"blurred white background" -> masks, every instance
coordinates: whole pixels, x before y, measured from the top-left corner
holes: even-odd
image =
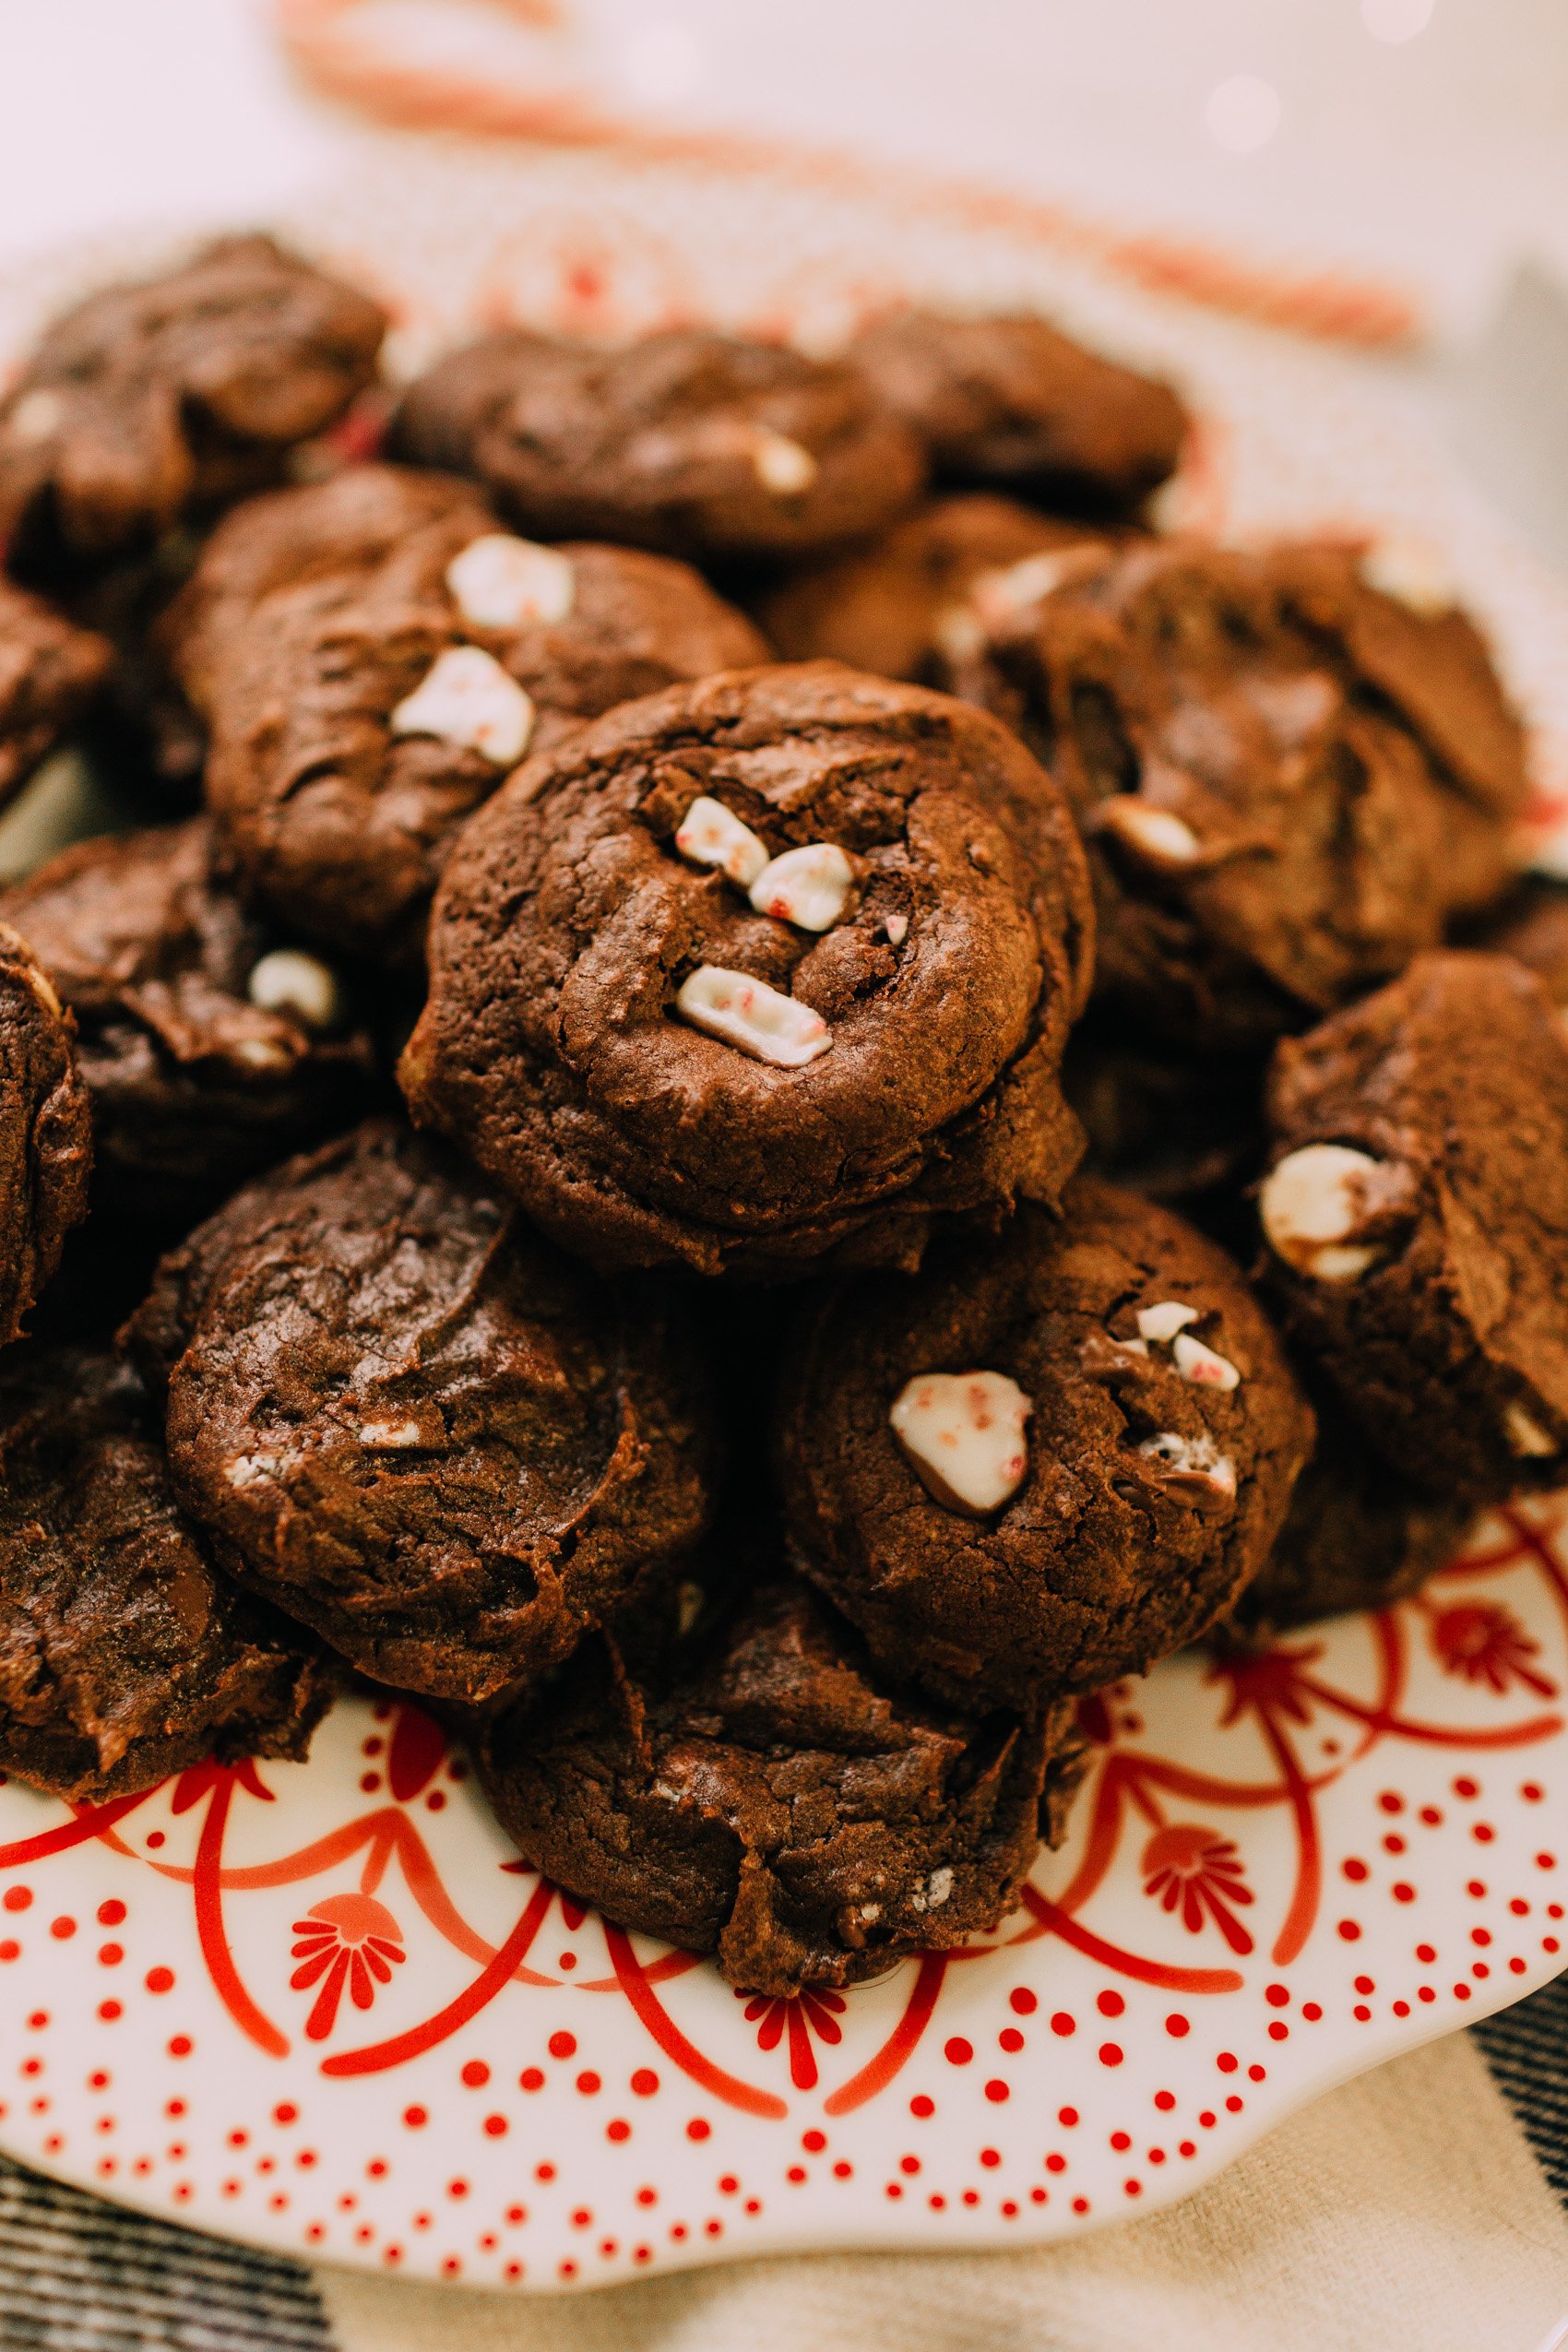
[[[572,0],[576,53],[604,97],[657,114],[755,127],[909,158],[1067,201],[1099,220],[1198,235],[1261,259],[1360,266],[1410,284],[1450,335],[1474,331],[1520,260],[1535,255],[1568,275],[1568,0]],[[332,170],[352,130],[291,84],[273,37],[271,0],[0,0],[0,258],[109,221],[209,220],[257,213]],[[496,19],[474,0],[380,0],[374,13],[437,48],[462,45]]]

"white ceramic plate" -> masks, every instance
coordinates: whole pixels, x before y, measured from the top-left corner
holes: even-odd
[[[1297,1636],[1240,1670],[1186,1655],[1087,1710],[1096,1753],[1065,1851],[1040,1865],[1023,1908],[987,1947],[902,1966],[871,1988],[778,2003],[734,1996],[707,1966],[606,1928],[518,1864],[433,1725],[414,1709],[342,1703],[304,1765],[190,1772],[152,1794],[78,1813],[15,1786],[0,1788],[0,2144],[22,2160],[135,2204],[257,2242],[408,2274],[558,2288],[748,2253],[828,2247],[995,2245],[1053,2238],[1170,2200],[1218,2170],[1288,2109],[1356,2071],[1525,1994],[1562,1967],[1568,1874],[1566,1502],[1493,1521],[1419,1602]],[[1464,488],[1389,386],[1339,357],[1131,291],[1020,232],[798,183],[583,157],[388,149],[369,139],[362,173],[292,233],[397,296],[405,359],[496,312],[609,332],[691,314],[826,340],[864,306],[907,290],[979,303],[1039,302],[1127,355],[1179,371],[1206,416],[1179,502],[1223,532],[1332,527],[1420,539],[1490,618],[1557,778],[1568,729],[1568,595]],[[0,284],[0,350],[13,350],[52,307],[138,254],[98,248]]]

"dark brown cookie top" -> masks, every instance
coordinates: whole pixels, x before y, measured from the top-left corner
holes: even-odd
[[[614,1296],[547,1246],[446,1152],[388,1124],[374,1123],[252,1185],[167,1259],[131,1334],[144,1365],[169,1381],[169,1453],[181,1501],[212,1534],[220,1562],[380,1681],[477,1705],[528,1688],[696,1540],[707,1520],[711,1417],[702,1382],[659,1300]]]
[[[18,933],[0,922],[0,1347],[19,1336],[23,1319],[58,1264],[65,1234],[87,1212],[92,1144],[89,1103],[74,1059],[72,1023],[41,965]]]
[[[850,348],[849,358],[925,444],[939,479],[1016,488],[1044,499],[1118,512],[1133,507],[1175,470],[1190,419],[1172,387],[1089,350],[1032,314],[971,318],[915,308],[865,328]]]
[[[1018,581],[1055,576],[1035,562],[1085,543],[1084,531],[1002,497],[971,493],[932,501],[868,545],[797,573],[758,603],[758,617],[776,650],[789,661],[829,657],[878,675],[930,684],[945,683],[947,664],[973,653],[990,594],[999,593],[1016,604]]]
[[[287,448],[328,426],[374,376],[386,318],[379,305],[261,235],[220,239],[164,277],[105,289],[76,306],[50,327],[0,407],[0,538],[24,566],[98,566],[137,549],[186,517],[259,486],[274,475]]]
[[[1265,1058],[1260,1052],[1202,1056],[1134,1031],[1114,1007],[1094,1007],[1074,1031],[1063,1067],[1063,1088],[1087,1134],[1086,1170],[1170,1205],[1202,1201],[1206,1212],[1228,1203],[1261,1165],[1265,1141],[1261,1101]],[[1250,1255],[1250,1230],[1241,1246]]]
[[[1260,552],[1150,542],[1085,560],[1048,593],[983,631],[984,644],[950,681],[1016,725],[1067,791],[1089,845],[1100,917],[1099,987],[1148,1024],[1189,1045],[1215,1048],[1263,1041],[1398,971],[1458,916],[1495,897],[1510,873],[1509,831],[1526,793],[1522,736],[1473,626],[1457,612],[1417,612],[1364,584],[1352,553],[1327,545],[1284,545]]]
[[[693,1951],[716,1951],[724,1976],[744,1989],[788,1997],[804,1986],[849,1984],[876,1974],[910,1951],[948,1948],[995,1926],[1012,1907],[1045,1833],[1058,1835],[1079,1758],[1063,1710],[1036,1722],[962,1722],[898,1694],[872,1667],[855,1635],[798,1579],[765,1584],[726,1625],[678,1646],[671,1662],[591,1644],[539,1707],[502,1716],[479,1740],[481,1777],[503,1825],[548,1876],[616,1921]]]
[[[172,1491],[157,1419],[135,1373],[103,1350],[23,1346],[0,1357],[0,1763],[7,1772],[76,1803],[104,1799],[149,1786],[211,1753],[300,1758],[336,1683],[332,1670],[281,1618],[225,1585]]]
[[[101,1209],[163,1218],[198,1214],[244,1178],[350,1120],[366,1104],[374,1055],[353,986],[336,964],[248,913],[212,865],[210,821],[197,817],[179,826],[91,840],[65,850],[0,897],[0,921],[26,939],[76,1023],[77,1066],[91,1104],[95,1148],[94,1192]]]
[[[1555,1006],[1568,1009],[1568,889],[1562,881],[1533,875],[1525,877],[1516,888],[1464,942],[1491,953],[1511,955],[1538,976]]]
[[[777,1420],[788,1530],[796,1561],[861,1630],[883,1664],[959,1705],[1028,1708],[1140,1671],[1193,1639],[1232,1601],[1269,1551],[1312,1439],[1312,1417],[1273,1333],[1238,1270],[1214,1244],[1166,1210],[1093,1179],[1070,1186],[1060,1219],[1027,1210],[997,1239],[964,1248],[913,1279],[882,1277],[829,1289],[805,1313],[793,1346]]]
[[[1286,1522],[1265,1565],[1242,1593],[1225,1631],[1243,1641],[1267,1637],[1313,1620],[1355,1610],[1384,1609],[1415,1592],[1458,1551],[1474,1513],[1467,1501],[1432,1496],[1393,1473],[1378,1453],[1367,1444],[1329,1390],[1313,1394],[1319,1431],[1313,1453],[1297,1483]]]
[[[737,672],[621,707],[515,778],[464,832],[431,924],[431,996],[399,1073],[418,1119],[445,1128],[571,1247],[601,1265],[681,1264],[704,1272],[804,1273],[830,1253],[905,1263],[918,1254],[933,1211],[1000,1213],[1017,1196],[1054,1200],[1080,1146],[1057,1088],[1061,1051],[1087,980],[1088,912],[1081,854],[1060,799],[1007,731],[949,699],[823,663]]]
[[[503,330],[438,362],[406,393],[392,430],[398,455],[475,475],[515,523],[545,538],[596,536],[700,560],[790,556],[845,543],[884,527],[917,496],[925,470],[918,441],[852,368],[702,329],[682,327],[610,352],[556,343],[521,330]]]
[[[106,678],[113,657],[111,646],[100,636],[80,628],[41,599],[0,577],[0,806],[9,800],[88,707]]]
[[[207,794],[252,890],[282,917],[319,938],[385,956],[416,954],[430,895],[457,828],[528,751],[558,743],[583,719],[673,682],[761,659],[766,648],[751,624],[685,565],[642,551],[576,541],[549,548],[504,531],[471,485],[448,478],[376,467],[243,507],[218,536],[174,619],[175,660],[213,727]]]
[[[1277,1049],[1267,1096],[1273,1161],[1260,1195],[1266,1272],[1289,1322],[1360,1428],[1396,1469],[1431,1491],[1494,1503],[1520,1486],[1559,1480],[1568,1445],[1568,1039],[1538,980],[1511,957],[1455,951],[1419,957],[1400,980]]]

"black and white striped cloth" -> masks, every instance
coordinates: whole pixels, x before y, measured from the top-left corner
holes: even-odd
[[[315,2275],[302,2263],[233,2245],[123,2211],[0,2159],[0,2346],[20,2352],[353,2352],[334,2330]],[[1567,1974],[1537,1995],[1474,2028],[1472,2034],[1546,2180],[1568,2207],[1568,1978]]]

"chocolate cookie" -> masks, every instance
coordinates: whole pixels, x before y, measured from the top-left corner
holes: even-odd
[[[1001,1237],[959,1250],[914,1280],[885,1277],[830,1289],[806,1312],[792,1348],[777,1420],[788,1530],[796,1561],[861,1629],[879,1661],[959,1706],[1037,1707],[1065,1691],[1088,1692],[1179,1649],[1229,1607],[1269,1553],[1312,1440],[1312,1416],[1272,1332],[1237,1269],[1213,1243],[1164,1209],[1093,1179],[1071,1186],[1060,1219],[1027,1209]]]
[[[1568,888],[1560,881],[1527,875],[1486,921],[1466,936],[1464,943],[1491,953],[1511,955],[1538,976],[1550,1000],[1561,1011],[1568,1008]]]
[[[1047,503],[1115,513],[1133,508],[1175,470],[1188,427],[1188,414],[1171,387],[1090,351],[1032,314],[972,318],[913,308],[865,328],[848,355],[927,446],[934,473],[941,480],[1015,488]]]
[[[0,920],[24,937],[77,1023],[77,1063],[92,1107],[95,1200],[110,1212],[187,1222],[244,1179],[353,1118],[366,1104],[374,1067],[372,1045],[341,971],[248,914],[212,867],[209,821],[197,817],[179,826],[90,840],[62,852],[0,897]]]
[[[177,1493],[211,1535],[220,1564],[310,1626],[374,1679],[444,1699],[477,1705],[525,1690],[695,1542],[707,1520],[710,1414],[702,1382],[658,1300],[616,1298],[547,1247],[446,1152],[388,1124],[374,1123],[251,1186],[167,1258],[131,1336],[144,1366],[169,1383],[168,1444]]]
[[[1057,584],[1001,620],[977,613],[979,651],[952,666],[950,683],[1013,723],[1066,790],[1089,845],[1099,915],[1099,986],[1139,1020],[1191,1049],[1256,1046],[1396,973],[1459,916],[1495,898],[1510,874],[1509,832],[1526,793],[1522,737],[1474,629],[1457,612],[1418,612],[1365,585],[1351,553],[1325,545],[1288,545],[1259,552],[1149,541],[1117,553],[1087,548]]]
[[[900,1696],[874,1671],[854,1634],[798,1578],[763,1585],[727,1626],[691,1638],[652,1667],[627,1646],[588,1645],[540,1706],[505,1715],[482,1731],[478,1749],[481,1776],[498,1817],[526,1855],[558,1883],[615,1921],[692,1951],[716,1951],[722,1974],[744,1989],[787,1997],[807,1985],[846,1985],[882,1972],[906,1953],[950,1947],[995,1926],[1014,1906],[1044,1833],[1056,1842],[1081,1761],[1064,1708],[1025,1724],[999,1716],[965,1723]]]
[[[543,537],[584,536],[624,541],[699,560],[791,556],[842,544],[882,529],[916,498],[925,473],[919,442],[852,368],[698,328],[665,330],[615,352],[568,346],[516,328],[496,333],[437,363],[406,393],[393,425],[393,447],[411,460],[476,475],[513,522]]]
[[[40,599],[0,578],[0,807],[9,800],[86,710],[106,677],[113,657],[111,646],[97,635],[79,628]]]
[[[1265,1146],[1261,1102],[1263,1058],[1255,1054],[1197,1055],[1129,1031],[1114,1008],[1092,1009],[1073,1033],[1063,1068],[1063,1088],[1088,1137],[1085,1168],[1155,1199],[1180,1205],[1225,1189],[1231,1193],[1258,1167]]]
[[[206,1546],[172,1497],[156,1418],[134,1372],[103,1350],[24,1346],[0,1358],[0,1764],[10,1774],[76,1803],[101,1800],[150,1786],[208,1755],[301,1758],[336,1685],[335,1673],[281,1618],[228,1586],[214,1572]]]
[[[21,573],[93,570],[141,548],[184,518],[216,507],[275,478],[290,447],[329,426],[373,377],[386,320],[381,306],[259,235],[219,240],[184,267],[158,279],[104,289],[70,310],[49,329],[0,406],[0,540]]]
[[[983,633],[980,615],[999,593],[1012,612],[1026,584],[1057,578],[1057,557],[1086,543],[1083,530],[1003,498],[976,493],[933,500],[865,547],[798,572],[757,604],[758,618],[778,652],[788,660],[829,657],[874,674],[933,685],[946,683],[945,663],[971,656]]]
[[[1399,980],[1277,1049],[1266,1096],[1273,1159],[1259,1197],[1266,1270],[1289,1324],[1360,1430],[1392,1466],[1427,1491],[1493,1503],[1522,1485],[1559,1481],[1568,1450],[1568,1040],[1539,981],[1511,957],[1453,951],[1418,958]]]
[[[430,929],[431,995],[398,1074],[417,1119],[450,1132],[559,1239],[600,1265],[680,1264],[703,1273],[802,1274],[833,1254],[848,1262],[915,1262],[935,1215],[1000,1216],[1017,1197],[1054,1201],[1082,1144],[1058,1089],[1060,1054],[1087,980],[1088,910],[1081,852],[1058,797],[1007,731],[949,699],[823,663],[738,672],[621,707],[518,774],[468,826],[450,862]]]
[[[86,1212],[92,1150],[90,1111],[73,1051],[73,1027],[45,973],[22,938],[0,923],[0,1347],[18,1336],[29,1310],[56,1268],[65,1235]]]
[[[1258,1639],[1320,1618],[1354,1610],[1385,1608],[1410,1595],[1457,1552],[1474,1514],[1467,1501],[1435,1497],[1395,1475],[1361,1437],[1327,1392],[1313,1396],[1319,1431],[1313,1454],[1299,1479],[1285,1524],[1265,1563],[1237,1602],[1229,1629],[1243,1639]]]
[[[401,957],[417,953],[429,897],[457,827],[529,748],[549,749],[588,717],[668,684],[765,658],[757,632],[687,566],[639,551],[576,541],[551,549],[505,533],[472,486],[446,477],[374,467],[241,508],[219,533],[170,624],[176,668],[213,729],[206,791],[253,891],[284,919],[330,944]]]

